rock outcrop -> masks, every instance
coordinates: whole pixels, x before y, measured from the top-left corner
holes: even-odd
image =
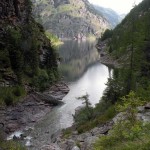
[[[49,145],[47,145],[41,150],[46,150],[47,147],[47,150],[79,150],[91,150],[93,149],[93,145],[99,138],[99,137],[107,135],[109,130],[111,130],[113,125],[113,121],[110,121],[105,124],[98,127],[96,127],[91,130],[81,134],[77,134],[79,133],[77,131],[73,131],[71,135],[67,138],[63,138],[62,134],[61,134],[56,138],[51,140],[54,142]]]

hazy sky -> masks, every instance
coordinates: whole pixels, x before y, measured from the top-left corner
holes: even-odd
[[[137,4],[143,0],[90,0],[88,1],[95,4],[99,4],[97,5],[105,7],[108,8],[110,8],[116,11],[121,14],[122,13],[127,13],[131,10],[134,3],[135,2]]]

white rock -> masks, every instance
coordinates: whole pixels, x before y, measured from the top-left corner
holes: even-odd
[[[71,149],[74,150],[80,150],[80,148],[76,146],[75,146]]]

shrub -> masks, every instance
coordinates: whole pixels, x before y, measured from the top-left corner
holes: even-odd
[[[16,86],[13,91],[13,94],[18,97],[24,94],[24,88],[20,86]]]
[[[49,80],[50,80],[49,76],[46,71],[47,70],[44,70],[40,69],[38,75],[33,77],[35,78],[32,79],[32,85],[38,90],[43,91],[48,87],[50,83]]]
[[[101,38],[101,41],[103,41],[107,39],[112,37],[113,33],[113,31],[108,29],[104,32],[104,33]]]
[[[137,95],[133,92],[130,92],[129,95],[126,96],[122,98],[122,103],[116,105],[116,107],[119,112],[123,112],[124,116],[122,119],[118,120],[118,121],[114,126],[112,130],[110,131],[108,136],[102,137],[94,144],[95,150],[116,150],[114,149],[121,150],[132,150],[136,149],[141,150],[146,150],[147,145],[149,145],[149,140],[147,141],[143,141],[140,139],[150,139],[146,136],[149,135],[149,125],[142,125],[144,124],[136,119],[137,107],[138,106],[143,104],[143,102],[141,102],[140,98],[136,96]],[[146,147],[144,148],[141,147]]]
[[[9,94],[5,96],[4,101],[7,106],[9,106],[13,104],[14,100],[14,95],[13,97],[12,93],[7,93]]]
[[[84,101],[83,104],[85,104],[85,107],[81,109],[79,113],[75,115],[75,121],[77,124],[81,124],[87,121],[90,121],[93,117],[93,108],[92,108],[90,103],[89,100],[89,95],[87,94],[83,96],[78,98],[79,99],[83,100]]]
[[[26,95],[26,91],[25,91],[24,87],[20,86],[14,86],[10,87],[0,87],[0,105],[6,105],[8,106],[13,104],[19,101],[17,100],[20,100],[20,98]]]
[[[2,148],[4,150],[26,150],[26,148],[22,146],[18,143],[13,141],[0,141],[0,148]]]

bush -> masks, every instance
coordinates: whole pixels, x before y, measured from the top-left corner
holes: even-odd
[[[27,94],[26,93],[24,87],[20,86],[13,86],[11,87],[0,87],[0,105],[6,105],[8,106],[13,104],[19,101],[17,100],[21,100],[19,99]]]
[[[38,75],[33,77],[35,78],[32,79],[32,84],[36,89],[40,91],[44,91],[49,85],[50,84],[49,79],[50,81],[49,76],[46,71],[47,70],[44,70],[40,69]]]
[[[18,143],[13,141],[0,141],[0,148],[2,148],[2,150],[26,150],[26,148],[22,146]]]
[[[92,108],[90,103],[89,100],[89,95],[87,94],[83,96],[78,98],[78,99],[82,99],[84,101],[83,104],[85,104],[85,107],[80,110],[78,114],[76,114],[74,118],[76,123],[79,124],[81,124],[87,121],[90,121],[93,117],[93,108]]]
[[[95,150],[116,150],[114,149],[121,150],[136,150],[134,149],[143,150],[141,149],[146,150],[147,145],[149,145],[149,137],[147,137],[147,135],[149,136],[149,132],[150,124],[144,125],[143,127],[143,123],[137,120],[136,117],[137,110],[137,106],[142,105],[140,98],[136,96],[137,95],[133,92],[130,92],[127,96],[122,98],[122,103],[116,105],[116,107],[119,112],[123,112],[124,116],[123,119],[118,120],[118,121],[114,126],[112,130],[110,131],[108,136],[102,137],[94,144]],[[140,139],[144,139],[144,141],[142,140]]]
[[[13,94],[18,97],[22,95],[24,95],[25,92],[23,87],[19,86],[16,86],[13,91]]]
[[[101,38],[101,41],[103,41],[107,39],[112,37],[113,33],[113,31],[108,29],[104,32],[104,33]]]
[[[9,106],[13,104],[14,100],[14,96],[11,94],[13,93],[9,93],[9,94],[5,96],[4,101],[7,106]]]
[[[101,124],[101,125],[106,123],[106,122],[111,120],[116,114],[115,106],[110,103],[105,102],[107,101],[102,100],[97,104],[95,108],[91,107],[89,102],[88,95],[89,94],[87,94],[83,96],[78,98],[83,100],[85,104],[85,107],[81,109],[79,113],[75,116],[75,120],[78,132],[81,133],[88,131],[93,128]]]

